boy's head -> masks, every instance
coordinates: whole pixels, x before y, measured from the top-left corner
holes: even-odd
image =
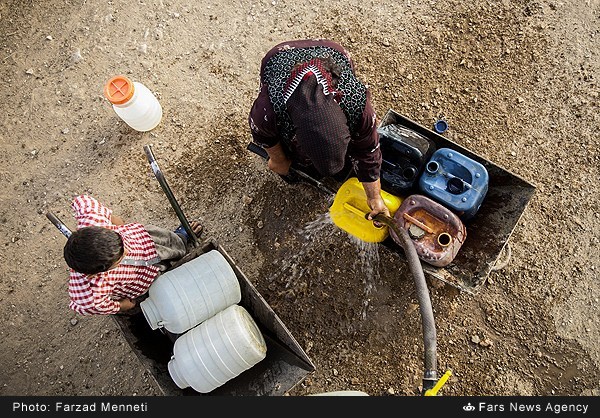
[[[120,260],[124,252],[124,248],[122,238],[117,232],[103,227],[95,226],[81,228],[73,232],[68,239],[64,249],[64,258],[68,266],[77,272],[90,275],[109,270],[112,267]]]

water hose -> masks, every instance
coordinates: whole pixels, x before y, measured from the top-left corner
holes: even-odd
[[[403,248],[409,267],[414,279],[422,322],[424,349],[424,365],[423,386],[422,393],[425,394],[428,390],[433,389],[437,381],[436,329],[432,306],[425,277],[420,260],[415,247],[408,233],[405,229],[398,226],[394,218],[381,214],[377,214],[373,219],[393,229],[399,239],[395,242]]]

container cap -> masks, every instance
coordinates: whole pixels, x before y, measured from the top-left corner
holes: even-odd
[[[123,75],[117,75],[109,80],[104,87],[104,95],[111,103],[116,104],[121,104],[125,103],[130,100],[133,95],[134,91],[134,84],[130,79]]]
[[[435,131],[440,134],[445,132],[448,128],[448,124],[445,120],[441,119],[439,119],[435,122],[434,127]]]

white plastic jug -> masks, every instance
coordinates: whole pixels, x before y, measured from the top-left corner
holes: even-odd
[[[241,290],[239,282],[232,267],[221,253],[217,250],[212,250],[162,274],[153,282],[148,291],[148,297],[140,303],[140,307],[148,323],[153,330],[161,327],[175,334],[180,334],[190,329],[224,309],[241,301]]]
[[[104,95],[112,104],[112,106],[117,115],[133,129],[143,132],[152,130],[158,125],[162,118],[162,108],[158,100],[146,86],[138,82],[133,82],[127,77],[123,75],[119,75],[110,79],[104,87]]]
[[[182,389],[190,387],[201,393],[208,393],[252,367],[265,358],[267,349],[264,338],[256,323],[246,309],[239,305],[233,305],[218,313],[204,322],[193,328],[175,340],[172,357],[168,364],[168,370],[175,384]]]

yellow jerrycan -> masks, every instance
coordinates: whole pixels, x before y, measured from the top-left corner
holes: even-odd
[[[351,177],[343,183],[336,193],[334,200],[329,210],[330,217],[335,225],[349,234],[354,236],[363,241],[376,243],[384,241],[389,235],[388,227],[384,225],[378,227],[371,221],[366,219],[366,216],[370,211],[367,201],[366,193],[360,181],[355,177]],[[393,216],[402,203],[403,199],[399,197],[382,190],[381,195],[392,216]]]

